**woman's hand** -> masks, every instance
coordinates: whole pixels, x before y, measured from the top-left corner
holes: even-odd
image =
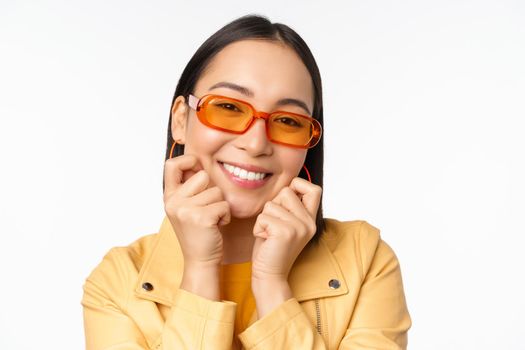
[[[322,192],[321,187],[300,178],[295,178],[288,187],[283,188],[273,200],[266,203],[254,226],[253,233],[256,238],[252,258],[252,289],[256,300],[259,319],[277,306],[292,296],[287,280],[289,272],[296,258],[316,232],[316,216]]]
[[[230,220],[230,211],[228,203],[224,200],[221,190],[216,186],[208,188],[210,177],[201,167],[196,157],[192,155],[183,155],[178,157],[167,160],[165,164],[165,180],[164,203],[166,213],[174,229],[181,247],[184,258],[184,274],[181,284],[181,288],[213,300],[219,300],[220,296],[219,283],[219,270],[223,255],[223,241],[218,226],[228,224]]]

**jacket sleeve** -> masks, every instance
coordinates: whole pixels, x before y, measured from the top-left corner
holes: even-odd
[[[265,349],[269,350],[280,349],[315,349],[317,350],[326,349],[324,341],[311,324],[303,309],[295,298],[291,298],[254,323],[238,336],[246,350],[260,350]]]
[[[143,313],[144,323],[148,325],[148,329],[138,326],[136,317],[129,317],[127,303],[131,297],[130,292],[129,269],[118,269],[123,262],[114,250],[107,255],[102,263],[97,267],[86,281],[82,300],[86,343],[86,350],[133,350],[154,349],[158,350],[187,349],[231,349],[236,303],[226,301],[222,302],[212,301],[183,290],[174,291],[173,303],[165,321],[159,313],[148,308],[156,308],[155,304],[144,300],[148,312]],[[144,334],[150,332],[156,334]]]
[[[368,349],[403,350],[407,348],[407,333],[411,325],[411,319],[407,308],[399,262],[393,251],[384,241],[380,240],[374,255],[364,264],[369,266],[360,290],[358,299],[355,306],[349,327],[341,345],[341,349]]]
[[[364,278],[358,298],[347,330],[342,340],[338,345],[337,349],[374,349],[395,350],[406,349],[407,343],[407,332],[411,325],[411,321],[407,310],[398,261],[390,247],[380,240],[374,253],[369,258],[364,251]],[[323,339],[317,332],[296,299],[292,298],[287,301],[256,322],[238,336],[246,349],[314,349],[318,350],[327,349]]]

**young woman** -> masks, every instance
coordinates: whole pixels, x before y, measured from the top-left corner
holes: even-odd
[[[247,16],[230,23],[211,36],[196,52],[184,70],[176,89],[170,115],[163,189],[166,215],[158,233],[141,238],[129,246],[112,249],[85,282],[83,300],[87,349],[405,349],[411,321],[406,306],[399,264],[393,251],[380,237],[377,229],[363,221],[340,222],[322,217],[323,150],[322,135],[323,115],[321,78],[313,56],[300,36],[284,24],[273,24],[263,17]]]

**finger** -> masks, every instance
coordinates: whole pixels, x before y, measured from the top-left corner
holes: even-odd
[[[304,221],[311,220],[311,216],[309,212],[305,207],[298,194],[294,190],[289,187],[284,187],[279,193],[272,201],[273,202],[283,207],[292,213],[297,217]]]
[[[169,159],[165,162],[164,171],[165,193],[171,193],[183,183],[183,176],[184,172],[196,167],[198,163],[198,159],[192,155],[182,155],[177,157]]]
[[[267,239],[269,236],[269,232],[270,219],[268,219],[272,216],[262,213],[257,216],[257,217],[253,230],[253,235],[260,238]]]
[[[223,201],[224,197],[222,191],[216,186],[204,190],[201,192],[195,195],[191,198],[191,204],[197,206],[205,206],[217,202]]]
[[[321,198],[322,192],[322,188],[315,184],[311,183],[306,180],[297,177],[294,178],[289,186],[293,191],[299,195],[304,206],[310,214],[312,218],[316,218],[319,205]]]
[[[180,197],[188,198],[200,193],[206,189],[209,183],[210,179],[208,175],[204,170],[199,170],[195,175],[190,178],[178,188]]]
[[[296,232],[294,227],[293,227],[288,223],[275,216],[269,215],[261,212],[258,216],[255,224],[253,230],[253,235],[256,237],[265,238],[276,237],[278,236],[288,241],[294,237],[293,233]]]
[[[197,162],[195,166],[190,169],[183,172],[182,182],[184,183],[185,182],[199,171],[202,170],[204,170],[198,156],[190,153],[186,153],[183,155],[197,158]]]
[[[202,224],[214,225],[213,224],[222,226],[228,224],[231,220],[231,215],[229,203],[225,201],[219,201],[221,202],[216,202],[208,205],[204,207],[205,210],[210,221]]]
[[[311,217],[305,208],[299,203],[301,215],[298,215],[288,210],[282,206],[272,202],[266,202],[263,213],[273,216],[282,220],[284,225],[286,224],[293,228],[293,232],[301,236],[305,235],[311,237],[316,231],[316,226],[315,219]]]
[[[203,170],[203,169],[199,162],[197,162],[197,164],[193,167],[190,169],[183,172],[182,181],[184,183],[198,172],[198,171]]]
[[[306,227],[304,222],[294,214],[282,206],[276,203],[272,202],[267,202],[264,207],[263,213],[266,215],[269,215],[282,220],[296,227],[299,232],[302,227],[303,231]],[[311,219],[306,211],[303,206],[302,210],[307,219],[311,220]],[[303,205],[299,204],[301,207]]]

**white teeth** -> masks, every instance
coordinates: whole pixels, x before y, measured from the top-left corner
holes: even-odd
[[[248,171],[244,169],[225,163],[223,163],[224,168],[233,175],[245,180],[253,181],[255,180],[259,180],[263,179],[266,175],[265,173],[259,173]]]

